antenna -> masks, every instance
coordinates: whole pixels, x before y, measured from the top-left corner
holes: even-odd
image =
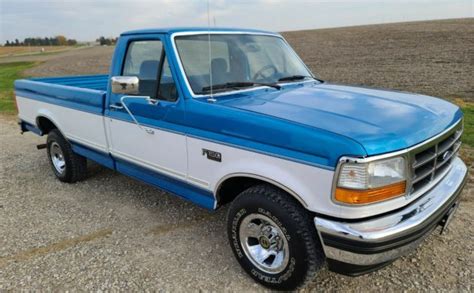
[[[210,97],[208,100],[208,102],[215,102],[216,100],[213,96],[213,85],[212,66],[212,52],[211,41],[210,22],[210,0],[207,0],[207,9],[208,29],[208,42],[209,62],[209,68],[210,88]]]

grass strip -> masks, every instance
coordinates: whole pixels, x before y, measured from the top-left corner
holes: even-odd
[[[22,73],[23,71],[32,67],[38,64],[37,62],[15,62],[11,63],[1,63],[0,66],[0,114],[15,114],[16,110],[14,98],[14,84],[13,84],[16,79],[24,78],[25,77]]]

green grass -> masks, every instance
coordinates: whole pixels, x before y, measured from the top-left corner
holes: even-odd
[[[459,106],[461,106],[462,110],[464,113],[464,132],[462,140],[463,142],[464,143],[472,147],[474,147],[474,104],[472,103],[463,103]]]
[[[23,78],[22,71],[32,67],[38,63],[32,62],[15,62],[13,63],[6,63],[0,64],[0,113],[8,114],[12,114],[16,113],[16,110],[14,98],[14,86],[13,82],[17,79]]]

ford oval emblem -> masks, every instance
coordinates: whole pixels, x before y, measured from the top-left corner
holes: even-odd
[[[452,153],[451,151],[446,151],[443,155],[442,157],[443,161],[450,157]]]

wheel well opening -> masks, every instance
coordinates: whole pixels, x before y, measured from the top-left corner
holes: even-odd
[[[240,193],[253,186],[258,185],[265,184],[270,185],[276,188],[281,190],[286,193],[300,203],[303,207],[308,208],[304,200],[290,190],[276,182],[269,181],[262,179],[258,178],[250,177],[243,175],[229,178],[223,181],[219,186],[216,192],[217,207],[220,207],[229,203],[233,201]]]
[[[37,120],[37,124],[38,128],[42,131],[43,134],[47,134],[52,130],[57,128],[53,122],[47,118],[45,117],[38,117]]]
[[[240,193],[254,185],[268,183],[264,181],[255,178],[240,176],[238,177],[234,177],[227,179],[223,182],[222,182],[217,191],[216,198],[217,196],[218,206],[222,206],[233,201]]]

